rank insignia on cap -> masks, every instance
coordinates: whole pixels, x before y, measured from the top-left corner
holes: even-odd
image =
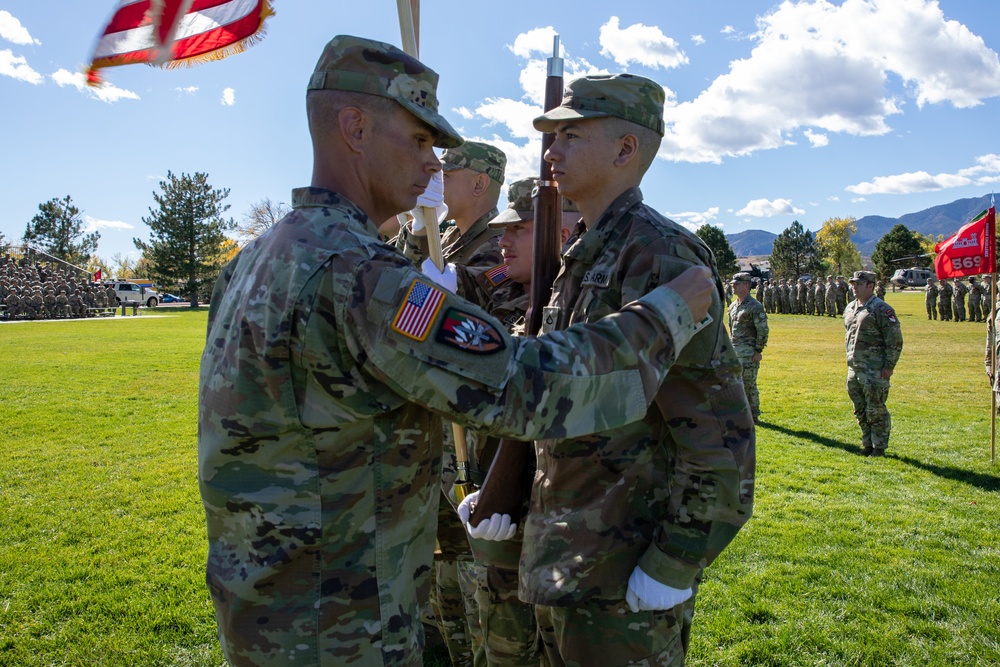
[[[442,290],[419,279],[415,279],[412,284],[406,297],[392,323],[392,329],[408,337],[421,342],[425,340],[434,322],[445,299],[445,295]]]
[[[505,343],[502,335],[492,324],[476,316],[451,308],[446,314],[436,338],[437,342],[457,348],[475,354],[490,354],[505,349]]]
[[[493,286],[498,286],[508,279],[508,266],[504,263],[492,268],[485,272],[485,275]]]

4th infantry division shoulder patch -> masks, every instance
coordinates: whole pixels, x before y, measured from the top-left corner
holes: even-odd
[[[432,326],[445,299],[445,295],[442,290],[419,279],[415,279],[411,285],[408,293],[391,325],[392,329],[405,336],[421,342],[425,340]]]
[[[437,342],[454,347],[475,354],[490,354],[505,349],[504,338],[496,328],[488,322],[476,316],[463,312],[451,307],[446,314],[436,338]]]

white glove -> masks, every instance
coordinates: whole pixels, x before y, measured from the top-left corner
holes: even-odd
[[[640,567],[636,565],[629,579],[626,596],[626,601],[633,612],[670,609],[690,598],[693,593],[692,589],[677,589],[658,582],[645,573]]]
[[[472,538],[493,541],[501,541],[511,539],[516,532],[517,524],[513,522],[509,514],[493,514],[491,518],[482,520],[478,526],[474,527],[468,524],[472,509],[479,496],[479,491],[475,491],[464,498],[457,508],[457,512],[462,523]]]
[[[457,276],[455,264],[449,263],[445,264],[443,271],[439,271],[435,264],[428,258],[421,263],[421,271],[436,284],[453,293],[457,292]]]
[[[443,172],[439,170],[433,174],[424,193],[419,196],[417,200],[417,207],[421,206],[434,209],[440,206],[444,205],[444,193]]]

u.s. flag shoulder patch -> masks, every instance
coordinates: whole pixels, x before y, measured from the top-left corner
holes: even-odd
[[[507,264],[503,263],[492,268],[486,271],[485,274],[491,285],[495,287],[500,285],[508,279],[508,268]]]
[[[490,323],[474,315],[450,308],[446,314],[436,337],[437,342],[475,354],[491,354],[505,349],[506,345],[503,337],[497,329]]]
[[[412,339],[422,342],[426,339],[434,323],[445,300],[445,293],[440,289],[419,279],[415,279],[412,284],[391,325],[393,330]]]

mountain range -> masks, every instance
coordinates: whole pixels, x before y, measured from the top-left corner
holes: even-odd
[[[948,237],[957,232],[960,227],[969,222],[979,213],[989,208],[992,195],[987,194],[981,197],[961,199],[895,218],[879,216],[866,216],[857,220],[857,233],[851,237],[862,256],[870,256],[880,238],[897,224],[902,224],[912,231],[927,235]],[[766,256],[771,253],[776,234],[762,230],[749,230],[725,236],[738,257]]]

